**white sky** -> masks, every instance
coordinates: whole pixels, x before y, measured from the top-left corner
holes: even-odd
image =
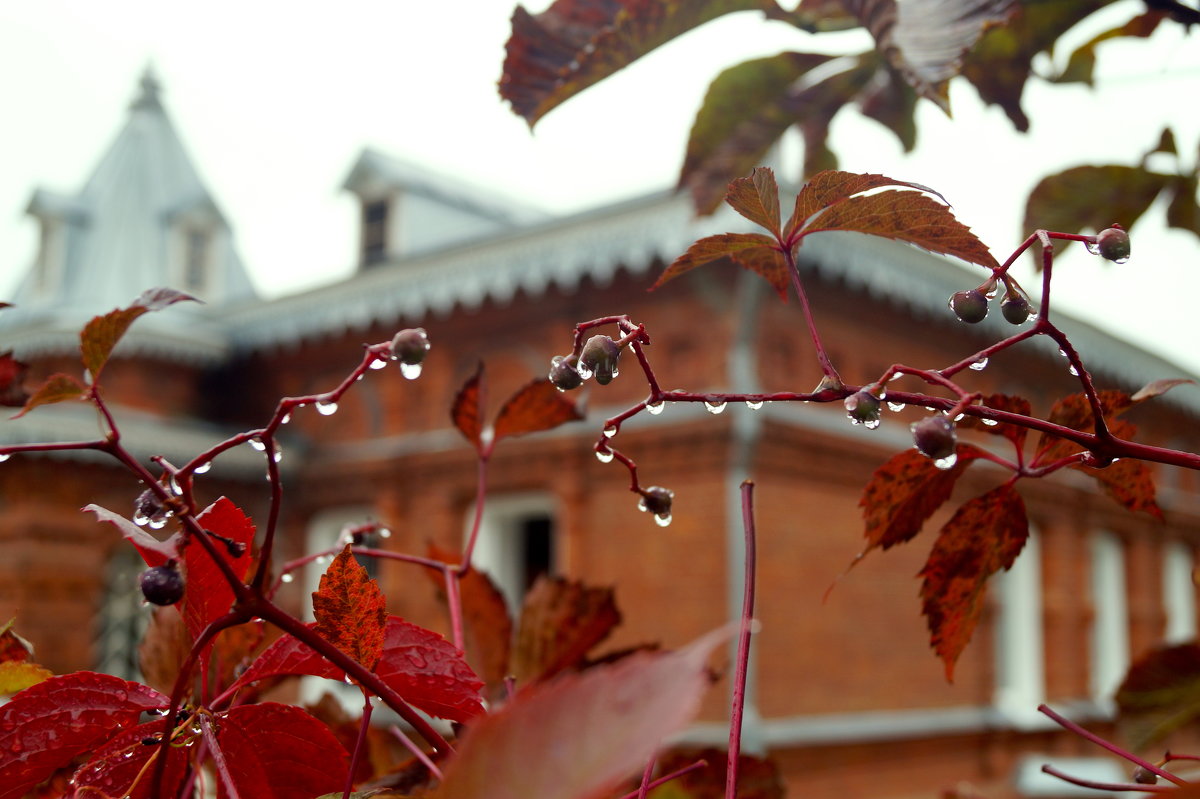
[[[118,0],[95,3],[44,1],[0,4],[0,297],[9,292],[35,256],[35,225],[23,212],[34,187],[77,191],[120,127],[143,67],[152,62],[164,86],[164,101],[210,190],[233,224],[239,248],[261,292],[273,296],[346,276],[355,255],[355,206],[338,188],[361,149],[367,144],[503,191],[553,213],[570,212],[673,184],[691,120],[716,72],[750,57],[833,45],[853,53],[866,43],[857,33],[815,38],[747,12],[720,19],[661,49],[550,113],[532,135],[496,94],[512,3],[508,0],[461,2],[341,2],[335,11],[313,12],[282,2],[180,4]],[[952,86],[953,121],[922,102],[918,153],[905,158],[890,133],[847,110],[835,120],[832,141],[845,170],[878,172],[935,187],[954,204],[956,213],[1002,258],[1020,241],[1024,197],[1041,176],[1078,163],[1134,163],[1170,123],[1189,167],[1195,162],[1200,131],[1200,36],[1187,39],[1171,24],[1149,41],[1103,45],[1099,75],[1111,77],[1102,92],[1032,83],[1025,96],[1034,134],[1018,137],[999,109],[982,109],[972,89],[960,81]],[[1158,207],[1133,230],[1134,258],[1124,266],[1106,265],[1081,253],[1061,261],[1055,301],[1200,372],[1191,298],[1200,296],[1200,242],[1191,234],[1166,230]],[[1108,22],[1122,23],[1142,5],[1124,0],[1106,13]]]

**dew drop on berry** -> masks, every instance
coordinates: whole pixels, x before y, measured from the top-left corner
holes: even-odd
[[[764,404],[762,400],[747,400],[746,403],[747,408],[751,410],[757,410],[761,409]]]
[[[611,451],[605,450],[598,450],[596,453],[597,460],[603,463],[610,463],[614,459],[614,455]]]
[[[369,363],[369,369],[374,370],[384,369],[387,365],[387,361],[377,358]]]
[[[611,425],[611,424],[604,427],[603,431],[603,435],[608,438],[615,437],[618,431],[617,425]]]
[[[581,361],[576,365],[575,369],[581,379],[586,381],[594,375],[594,371]]]
[[[289,572],[282,575],[281,578],[281,582],[289,584],[293,582],[295,578],[293,574]]]
[[[193,473],[199,475],[204,474],[210,471],[212,467],[211,461],[207,461],[198,465],[194,468]]]
[[[725,410],[726,402],[722,400],[706,400],[705,403],[706,409],[710,414],[717,415],[721,414]]]
[[[1118,264],[1123,264],[1129,261],[1130,256],[1127,255],[1113,259],[1113,263]]]
[[[6,454],[0,453],[0,463],[1,463],[10,459],[11,455],[10,454]]]
[[[888,408],[893,412],[899,412],[905,409],[905,405],[902,403],[893,402],[889,401],[887,404]]]
[[[326,416],[330,416],[337,412],[338,406],[336,402],[328,401],[320,401],[316,403],[316,408],[319,413]]]
[[[646,410],[652,415],[656,416],[661,414],[665,407],[665,402],[661,401],[654,403],[647,403]]]
[[[179,496],[182,494],[182,490],[174,474],[168,475],[167,486],[169,489],[175,496]]]
[[[139,526],[146,526],[150,520],[149,516],[139,511],[135,511],[132,517],[133,523]]]
[[[871,430],[877,429],[881,425],[881,420],[877,418],[873,419],[870,419],[862,423],[865,428]]]
[[[669,512],[665,514],[656,514],[654,518],[657,525],[661,527],[666,527],[670,525],[672,521],[672,516]]]
[[[264,452],[266,449],[266,444],[261,439],[257,438],[252,438],[247,442],[252,448],[259,452]]]
[[[1089,253],[1096,256],[1100,255],[1100,249],[1099,244],[1094,239],[1085,243],[1086,248]]]
[[[941,470],[948,470],[954,467],[957,461],[957,453],[953,453],[945,458],[938,459],[934,461],[934,466]]]
[[[400,364],[400,369],[401,373],[406,379],[411,380],[417,379],[420,375],[422,371],[422,363],[409,364],[402,361]]]
[[[162,517],[152,517],[147,520],[146,524],[150,529],[157,530],[162,529],[166,524],[166,519]]]
[[[988,366],[988,357],[983,357],[969,365],[969,369],[976,371],[982,371]]]

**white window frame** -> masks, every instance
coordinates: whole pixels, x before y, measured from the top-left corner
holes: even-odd
[[[1164,642],[1170,644],[1180,644],[1197,640],[1197,614],[1194,571],[1196,563],[1195,552],[1191,544],[1179,539],[1171,539],[1166,542],[1163,548],[1162,583],[1162,597],[1165,616]]]
[[[1045,701],[1045,683],[1042,596],[1042,577],[1039,534],[1031,527],[1024,547],[1011,568],[994,576],[994,588],[996,600],[995,657],[996,680],[992,702],[999,714],[1017,728],[1024,729],[1044,726],[1045,720],[1037,711],[1037,706]]]
[[[1127,593],[1125,542],[1121,537],[1107,530],[1099,530],[1090,535],[1090,589],[1093,615],[1090,642],[1089,690],[1091,698],[1109,715],[1116,711],[1113,697],[1128,669],[1130,661],[1129,620]]]
[[[515,556],[516,550],[513,546],[513,537],[518,534],[517,524],[524,519],[536,516],[548,516],[552,523],[552,534],[549,574],[557,573],[561,555],[561,537],[557,534],[558,504],[554,495],[542,492],[493,496],[487,498],[471,562],[472,567],[486,573],[503,595],[510,612],[516,618],[523,602],[523,589],[525,578],[523,565]],[[467,513],[464,526],[464,545],[470,534],[476,508],[472,502]]]

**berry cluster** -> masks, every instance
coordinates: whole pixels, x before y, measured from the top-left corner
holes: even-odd
[[[949,306],[959,320],[969,324],[977,324],[986,318],[989,308],[989,301],[996,293],[995,280],[990,280],[981,287],[957,292],[950,297]],[[1025,323],[1032,313],[1032,307],[1028,299],[1014,281],[1005,276],[1006,290],[1000,304],[1001,313],[1010,324],[1017,325]]]
[[[578,355],[556,356],[552,359],[548,379],[561,391],[572,390],[581,386],[584,381],[594,376],[597,383],[601,385],[608,385],[619,373],[618,364],[622,348],[608,335],[596,335],[589,338]]]

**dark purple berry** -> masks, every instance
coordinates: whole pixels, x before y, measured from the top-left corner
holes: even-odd
[[[1002,314],[1007,321],[1014,325],[1019,325],[1027,321],[1031,312],[1030,302],[1023,296],[1015,293],[1006,293],[1000,305]]]
[[[977,289],[972,289],[954,293],[949,301],[949,306],[958,318],[965,323],[975,324],[981,322],[988,314],[988,300],[986,295]]]
[[[136,499],[133,517],[133,521],[139,525],[150,525],[155,528],[161,528],[170,514],[168,510],[164,508],[158,496],[151,489],[146,489]]]
[[[575,367],[576,360],[574,356],[560,356],[553,357],[548,378],[559,390],[565,391],[575,389],[582,385],[583,379]]]
[[[844,403],[848,416],[854,424],[862,424],[870,426],[877,426],[880,419],[881,407],[880,400],[873,394],[866,390],[862,390],[845,398]]]
[[[1124,229],[1114,226],[1100,232],[1096,238],[1096,248],[1099,255],[1108,260],[1123,264],[1130,257],[1131,249],[1130,237]]]
[[[1143,766],[1137,766],[1133,772],[1133,781],[1138,784],[1152,785],[1158,783],[1158,776],[1153,772]]]
[[[938,415],[925,418],[911,425],[915,447],[924,455],[934,460],[941,460],[949,457],[955,453],[957,444],[954,424],[944,416]]]
[[[414,366],[422,363],[431,346],[425,329],[420,328],[402,330],[395,334],[391,344],[391,350],[394,357],[402,363],[410,366]]]
[[[153,604],[163,606],[175,604],[183,598],[184,592],[184,579],[172,561],[166,564],[151,568],[143,572],[140,577],[140,588],[145,600]]]
[[[581,353],[579,361],[583,371],[594,375],[597,383],[601,385],[607,385],[618,375],[618,362],[621,352],[620,347],[607,335],[597,335],[590,338],[585,344]]]
[[[657,486],[653,486],[642,490],[642,498],[639,504],[639,510],[652,513],[657,516],[670,516],[674,493],[669,489]]]

